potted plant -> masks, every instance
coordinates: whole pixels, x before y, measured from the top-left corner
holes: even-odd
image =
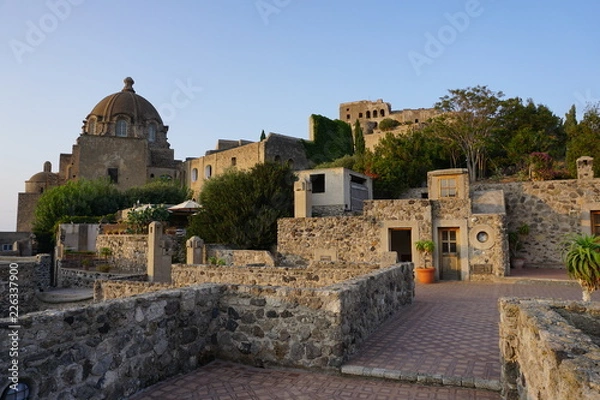
[[[569,277],[578,281],[582,289],[582,297],[584,302],[589,302],[591,299],[591,293],[600,288],[600,237],[592,235],[581,234],[583,235],[573,235],[568,237],[563,255],[563,259],[565,263]]]
[[[509,250],[511,258],[511,266],[516,269],[522,268],[525,264],[526,260],[520,256],[520,252],[523,248],[523,237],[529,234],[530,228],[525,222],[522,225],[518,227],[516,231],[512,231],[508,233],[509,246]]]
[[[423,263],[418,266],[415,270],[417,279],[420,283],[433,283],[435,280],[435,269],[433,268],[431,255],[435,249],[435,243],[431,240],[420,240],[415,242],[415,246],[416,250],[420,252]]]

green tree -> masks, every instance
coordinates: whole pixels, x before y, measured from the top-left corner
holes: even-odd
[[[382,131],[389,131],[393,130],[398,126],[400,125],[400,122],[396,120],[389,118],[384,118],[378,125],[379,129]]]
[[[123,201],[123,195],[107,179],[93,180],[86,180],[68,181],[65,185],[53,188],[43,193],[36,206],[33,230],[37,238],[39,245],[38,251],[49,251],[53,248],[55,230],[59,221],[66,221],[69,217],[86,216],[90,217],[101,216],[114,213],[120,209]]]
[[[361,127],[358,119],[357,119],[354,126],[354,153],[359,156],[364,156],[366,148],[365,140],[362,128]]]
[[[147,233],[148,226],[151,222],[158,221],[168,221],[170,214],[165,205],[156,205],[154,206],[131,210],[127,215],[126,223],[130,232],[134,234],[138,234]]]
[[[197,214],[191,217],[188,235],[196,235],[208,242],[233,245],[240,248],[269,250],[277,241],[277,219],[293,216],[293,187],[295,176],[290,168],[276,163],[259,164],[247,171],[232,170],[211,179],[206,182],[200,195],[200,202],[203,206]]]
[[[496,117],[500,107],[500,100],[503,96],[503,92],[495,92],[484,86],[477,86],[464,89],[449,90],[449,95],[444,96],[435,104],[435,108],[443,114],[433,120],[433,126],[443,138],[452,145],[456,145],[461,151],[466,160],[467,167],[471,181],[474,181],[485,174],[487,160],[486,149],[497,123]]]
[[[492,135],[492,139],[488,146],[488,154],[495,168],[507,172],[511,170],[518,171],[525,171],[528,167],[528,161],[531,153],[547,153],[555,159],[563,159],[565,155],[566,136],[560,118],[551,112],[549,108],[544,105],[536,105],[531,98],[524,104],[521,98],[516,97],[501,101],[501,106],[497,118],[497,126]]]
[[[589,302],[591,299],[591,293],[600,288],[600,238],[596,236],[583,234],[570,236],[567,240],[565,249],[563,253],[563,257],[569,276],[578,281],[582,288],[583,302]]]
[[[576,160],[582,156],[593,156],[596,160],[600,160],[600,110],[597,106],[589,106],[582,119],[578,124],[571,124],[568,128],[569,139],[568,140],[566,161],[569,171],[572,176],[576,176]],[[594,163],[593,167],[595,176],[600,176],[600,163]]]
[[[374,177],[374,198],[398,198],[407,188],[420,187],[426,182],[428,171],[448,166],[448,162],[443,156],[444,152],[443,143],[435,136],[434,132],[426,130],[418,130],[411,135],[398,137],[389,132],[376,146],[373,152],[368,152],[366,173]]]
[[[130,188],[124,192],[125,206],[130,207],[135,204],[178,204],[192,197],[192,193],[188,188],[173,180],[160,179],[156,179],[142,186]]]
[[[260,141],[264,141],[266,139],[266,135],[264,130],[262,130],[260,137]]]
[[[306,153],[309,160],[315,165],[334,160],[345,155],[352,155],[354,151],[353,136],[351,126],[345,122],[340,120],[332,120],[324,116],[312,114],[311,117],[313,129],[313,141],[303,141]]]

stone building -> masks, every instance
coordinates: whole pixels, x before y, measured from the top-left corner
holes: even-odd
[[[356,216],[281,219],[278,225],[278,251],[285,256],[298,256],[307,261],[317,261],[324,257],[331,261],[383,262],[391,257],[396,261],[413,261],[418,267],[423,262],[415,247],[415,242],[422,239],[433,240],[436,244],[436,251],[433,258],[437,278],[445,280],[473,280],[504,276],[509,273],[508,252],[505,230],[506,217],[503,191],[472,192],[469,183],[467,169],[452,169],[428,172],[428,193],[417,198],[390,200],[365,200],[363,214]]]
[[[419,127],[438,114],[436,110],[432,108],[393,110],[391,104],[380,99],[376,101],[371,101],[365,100],[345,103],[341,103],[339,107],[339,119],[353,126],[357,119],[362,127],[365,138],[365,144],[367,148],[373,149],[378,142],[387,134],[378,129],[378,124],[383,120],[387,118],[398,121],[401,124],[392,132],[395,134],[401,134],[410,132]]]
[[[70,154],[61,154],[58,172],[53,174],[50,161],[45,163],[43,171],[32,176],[26,183],[25,193],[19,193],[17,224],[17,231],[31,231],[34,210],[38,200],[42,193],[49,188],[64,184],[69,180],[107,178],[116,184],[119,189],[126,189],[144,184],[153,178],[164,177],[181,180],[182,162],[174,159],[174,153],[167,140],[168,127],[163,122],[155,107],[143,97],[137,94],[133,88],[134,80],[128,77],[124,81],[125,85],[121,91],[107,96],[94,106],[83,122],[82,130]]]
[[[249,169],[258,164],[270,161],[280,163],[285,163],[295,170],[300,170],[308,167],[308,162],[301,139],[274,133],[270,133],[265,140],[254,142],[242,140],[237,141],[227,140],[219,140],[215,150],[206,151],[205,156],[186,159],[184,167],[187,185],[197,197],[202,189],[204,182],[211,178],[219,175],[232,168],[243,170]]]

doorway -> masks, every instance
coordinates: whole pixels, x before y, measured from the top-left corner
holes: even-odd
[[[397,254],[397,261],[402,262],[412,262],[412,251],[411,228],[394,228],[389,230],[390,244],[390,251],[395,251]]]
[[[440,255],[440,280],[461,280],[459,244],[459,228],[440,228],[439,231]]]

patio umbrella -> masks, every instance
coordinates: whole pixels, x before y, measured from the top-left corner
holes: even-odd
[[[172,211],[181,212],[195,212],[199,210],[202,206],[198,203],[193,200],[188,200],[174,206],[168,208],[168,210]]]

